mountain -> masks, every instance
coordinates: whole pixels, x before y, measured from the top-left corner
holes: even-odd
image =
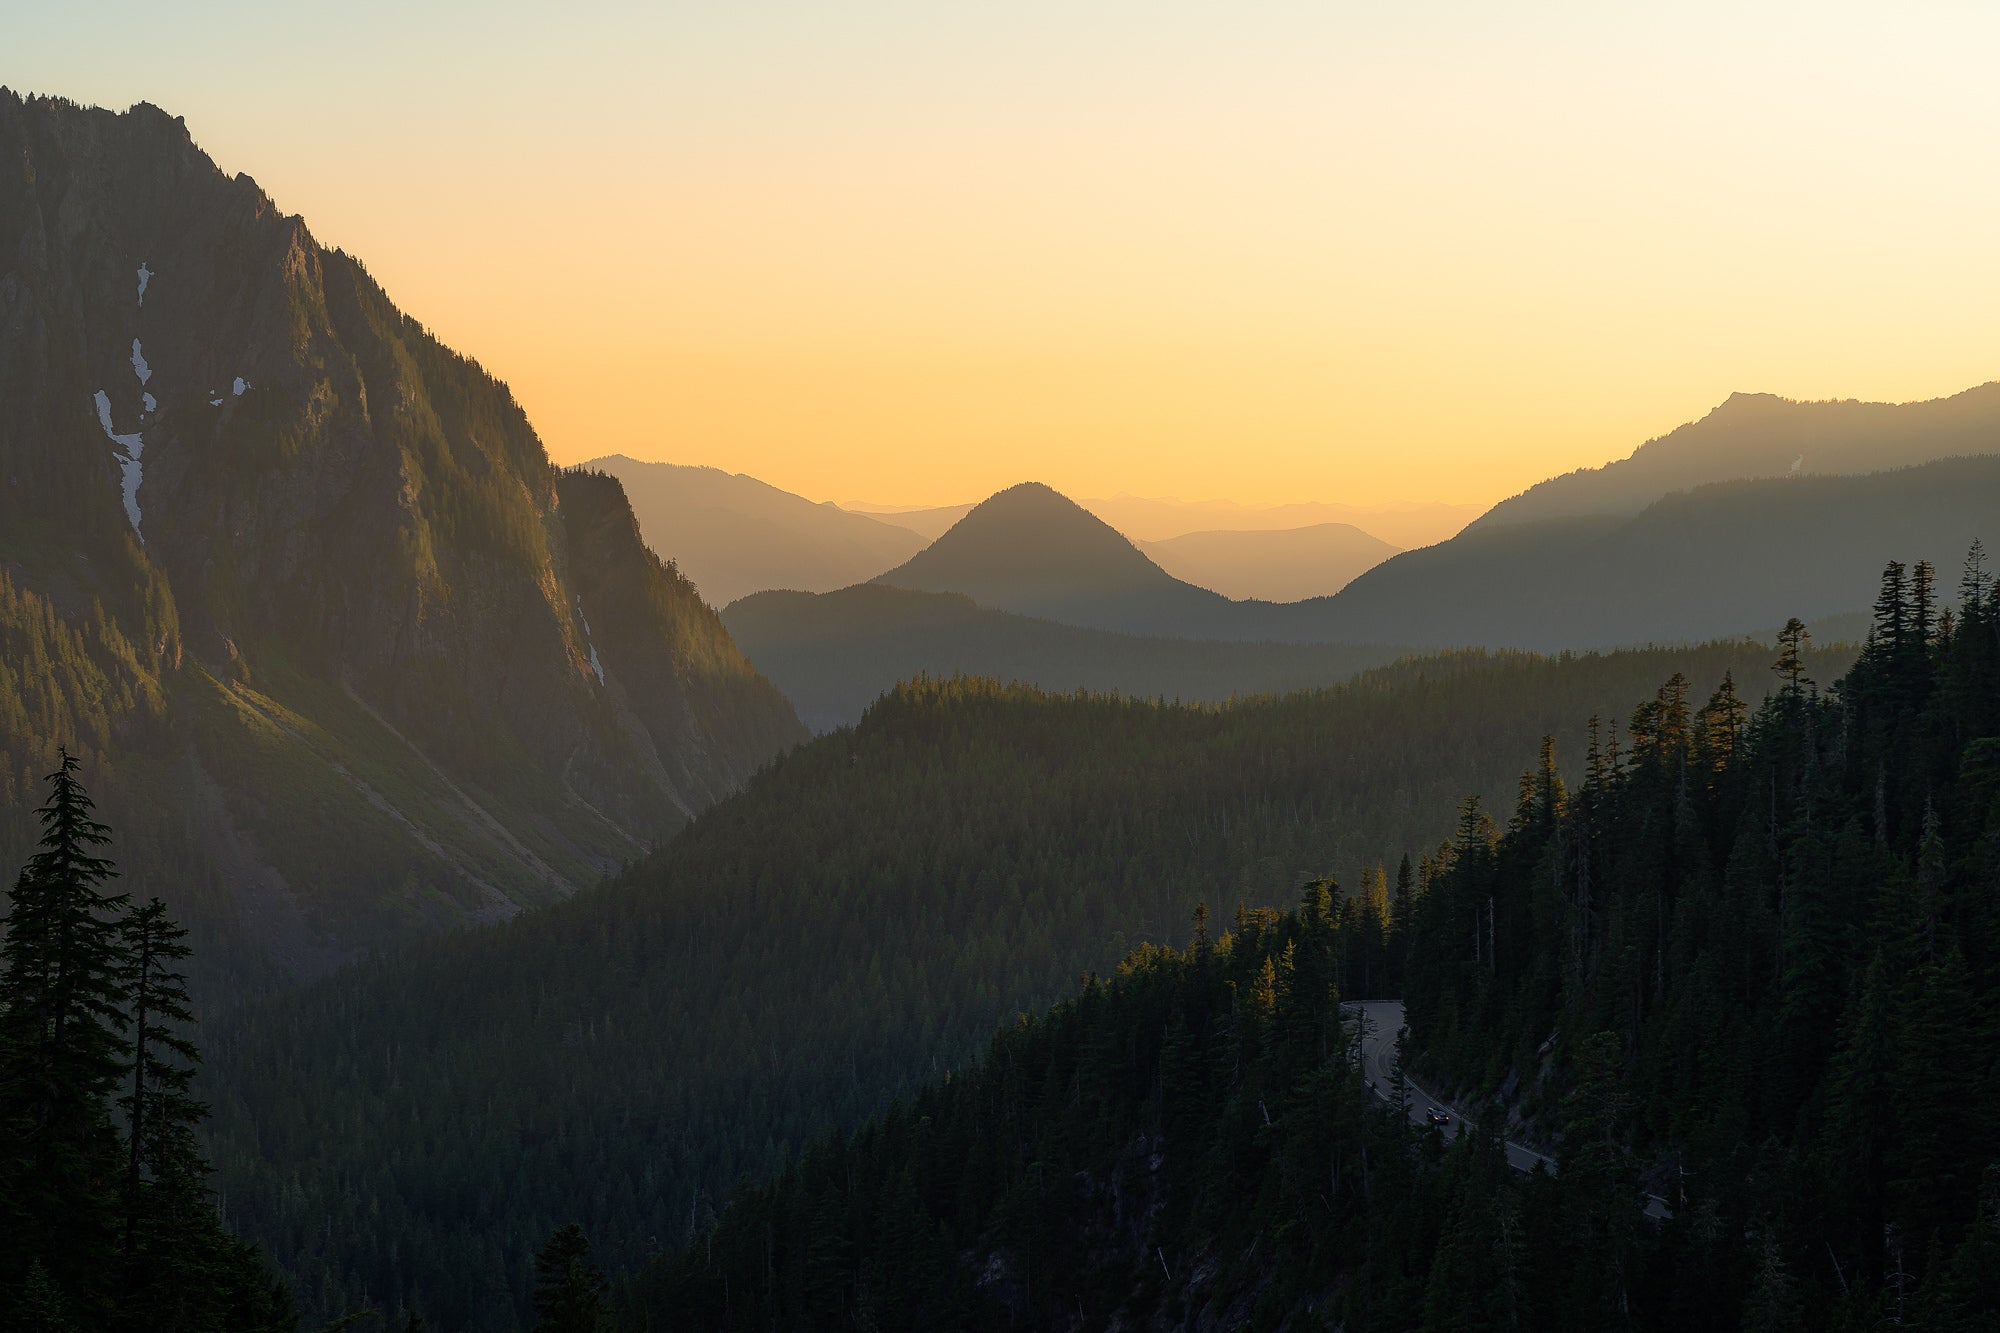
[[[1159,637],[1254,643],[1511,647],[1544,652],[1763,633],[1792,614],[1813,621],[1859,610],[1849,599],[1875,575],[1879,551],[1894,549],[1954,570],[1975,540],[2000,544],[2000,455],[1951,458],[1867,476],[1807,475],[1716,483],[1661,497],[1633,514],[1601,514],[1473,527],[1444,543],[1396,554],[1363,572],[1334,595],[1286,603],[1234,601],[1176,579],[1103,522],[1044,486],[1022,485],[992,497],[919,555],[875,582],[905,588],[966,594],[981,606],[1074,625]],[[939,657],[932,640],[899,665],[883,655],[869,670],[906,677]],[[916,645],[883,642],[885,655]]]
[[[1325,691],[1199,707],[1035,692],[972,679],[901,686],[862,720],[785,755],[613,883],[490,929],[425,940],[214,1024],[217,1160],[232,1219],[293,1277],[302,1306],[329,1317],[364,1300],[401,1322],[412,1304],[435,1326],[502,1331],[519,1325],[532,1252],[557,1222],[582,1222],[613,1269],[680,1242],[744,1175],[759,1179],[828,1125],[852,1123],[976,1053],[999,1025],[1062,996],[1086,970],[1106,975],[1139,940],[1181,938],[1200,900],[1225,916],[1238,902],[1294,901],[1300,883],[1438,845],[1468,791],[1504,805],[1542,734],[1581,756],[1591,713],[1616,716],[1678,670],[1706,691],[1731,670],[1752,698],[1774,683],[1768,645],[1563,657],[1461,654],[1402,662]],[[1852,655],[1817,653],[1807,670],[1830,681]]]
[[[1347,524],[1397,548],[1409,549],[1448,540],[1484,512],[1482,506],[1423,502],[1394,503],[1369,506],[1308,501],[1258,507],[1231,501],[1186,501],[1121,495],[1080,501],[1082,506],[1136,541],[1151,543],[1202,531],[1276,531],[1334,523]]]
[[[919,591],[963,593],[985,607],[1122,633],[1176,637],[1242,637],[1228,632],[1239,620],[1229,599],[1171,577],[1113,528],[1045,485],[1027,482],[1002,491],[979,504],[942,536],[910,560],[873,580],[880,584]]]
[[[851,501],[843,507],[850,511],[901,527],[918,535],[927,541],[935,541],[975,507],[970,503],[932,507],[909,507],[879,506]]]
[[[714,469],[635,460],[612,454],[584,465],[620,479],[649,545],[677,566],[709,604],[720,607],[752,593],[770,589],[826,591],[862,582],[912,557],[925,540],[899,524],[852,513],[830,503],[817,504],[748,476]]]
[[[1476,529],[1587,515],[1631,515],[1673,492],[1722,481],[1804,475],[1864,474],[1887,471],[1950,457],[2000,453],[2000,381],[1941,399],[1905,404],[1847,401],[1796,402],[1768,394],[1735,394],[1701,419],[1644,444],[1625,459],[1551,478],[1497,505],[1473,523]]]
[[[227,177],[194,145],[182,121],[143,103],[122,114],[0,92],[0,607],[0,853],[17,860],[31,832],[27,808],[60,743],[109,774],[99,799],[182,916],[247,946],[203,951],[307,972],[382,942],[558,899],[644,851],[804,735],[789,704],[750,667],[688,581],[650,555],[615,479],[555,469],[509,390],[400,312],[354,258],[323,247],[244,176]]]
[[[1362,575],[1333,597],[1279,609],[1293,619],[1280,638],[1508,646],[1542,650],[1690,640],[1761,631],[1791,615],[1811,619],[1856,610],[1855,596],[1879,571],[1880,551],[1900,551],[1955,572],[1973,542],[2000,543],[2000,456],[1949,459],[1897,471],[1854,477],[1816,475],[1714,484],[1660,498],[1633,515],[1606,514],[1473,528],[1448,543],[1396,556]]]
[[[1347,523],[1326,523],[1292,529],[1194,532],[1158,541],[1136,541],[1139,550],[1173,577],[1234,599],[1288,602],[1333,594],[1364,571],[1397,553],[1398,549]]]
[[[818,732],[856,723],[874,700],[921,673],[936,678],[976,675],[1060,693],[1079,689],[1190,702],[1220,702],[1239,695],[1280,694],[1337,683],[1366,668],[1393,661],[1407,650],[1381,645],[1254,643],[1136,636],[1086,628],[983,608],[962,594],[920,592],[867,583],[830,593],[765,592],[740,600],[723,611],[724,624],[752,662],[786,694],[807,724]]]
[[[1357,506],[1310,501],[1258,507],[1225,500],[1194,501],[1121,495],[1078,501],[1081,506],[1136,542],[1156,542],[1203,531],[1258,532],[1343,523],[1399,548],[1414,548],[1449,539],[1484,512],[1483,506],[1420,502]],[[928,540],[935,540],[973,508],[972,504],[906,508],[850,502],[842,507],[912,530]]]

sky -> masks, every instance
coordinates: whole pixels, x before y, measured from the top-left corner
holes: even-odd
[[[1550,475],[1619,457],[1743,389],[1800,398],[1926,399],[2000,377],[2000,7],[1984,3],[1604,4],[1049,2],[571,3],[141,4],[0,0],[0,84],[117,108],[145,99],[185,117],[197,144],[366,264],[400,306],[511,385],[559,463],[615,452],[745,472],[818,500],[951,504],[1030,478],[1073,494],[1286,501],[1491,503]]]

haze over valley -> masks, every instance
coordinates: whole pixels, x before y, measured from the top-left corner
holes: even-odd
[[[30,5],[0,55],[0,1201],[0,1328],[49,1333],[611,1333],[615,1330],[1985,1329],[1999,1309],[2000,848],[2000,382],[1992,359],[2000,192],[1976,162],[2000,20],[1973,9],[1665,12],[1063,7],[910,12],[853,7],[453,12],[425,3],[318,18],[197,6],[168,25]]]

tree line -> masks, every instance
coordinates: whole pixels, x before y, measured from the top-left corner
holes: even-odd
[[[1546,740],[1521,776],[1504,826],[1468,800],[1450,841],[1338,904],[1315,882],[1292,912],[1239,911],[1233,931],[1211,944],[1203,914],[1187,950],[1141,948],[1106,982],[1087,976],[1075,997],[1001,1032],[975,1067],[931,1084],[856,1130],[826,1136],[647,1270],[622,1312],[630,1328],[1243,1327],[1977,1329],[2000,1307],[2000,1136],[1981,1113],[1993,1101],[2000,963],[2000,600],[1976,549],[1948,612],[1926,566],[1887,568],[1870,640],[1849,672],[1822,688],[1802,624],[1780,633],[1771,695],[1754,707],[1732,671],[1701,695],[1676,671],[1624,720],[1591,724],[1579,774],[1566,782]],[[1477,1108],[1479,1128],[1447,1147],[1365,1096],[1335,1004],[1367,987],[1356,967],[1382,965],[1407,998],[1409,1059]],[[1555,1171],[1509,1169],[1499,1127],[1551,1155]],[[1667,1201],[1664,1221],[1646,1219],[1647,1195]]]

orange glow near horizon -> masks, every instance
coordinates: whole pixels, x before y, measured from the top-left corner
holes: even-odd
[[[872,0],[850,6],[605,7],[361,5],[336,30],[234,4],[140,44],[91,40],[84,7],[23,18],[0,67],[8,86],[119,107],[148,99],[179,115],[224,170],[247,171],[324,242],[358,253],[398,304],[512,385],[558,462],[615,453],[743,471],[815,499],[921,504],[967,501],[1027,478],[1082,496],[1490,503],[1552,474],[1618,457],[1743,389],[1800,398],[1930,399],[2000,376],[2000,174],[1991,171],[1991,129],[2000,123],[2000,16],[1967,4],[1682,6],[1661,15],[1583,4],[1536,7],[1247,4],[1223,14],[1183,3],[936,7]]]

